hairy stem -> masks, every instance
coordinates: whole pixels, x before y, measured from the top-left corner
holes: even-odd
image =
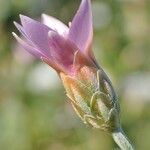
[[[121,128],[117,130],[112,133],[112,136],[117,145],[119,146],[121,150],[134,150],[134,149],[129,140],[126,136],[122,129]]]

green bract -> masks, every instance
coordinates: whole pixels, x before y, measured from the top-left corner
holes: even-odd
[[[95,70],[97,69],[92,67],[86,66],[82,67],[82,69],[81,67],[75,76],[64,75],[66,74],[61,73],[61,78],[65,87],[67,96],[70,98],[73,107],[78,115],[83,121],[84,123],[89,125],[95,128],[99,128],[103,130],[111,132],[119,127],[119,105],[115,95],[111,85],[109,80],[108,82],[103,71],[101,70]]]

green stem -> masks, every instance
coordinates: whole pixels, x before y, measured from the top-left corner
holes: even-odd
[[[121,150],[134,150],[134,149],[130,142],[121,128],[117,130],[112,133],[112,136],[117,145],[119,146]]]

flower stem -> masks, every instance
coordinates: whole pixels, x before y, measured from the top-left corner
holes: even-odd
[[[112,133],[112,136],[117,145],[119,146],[121,150],[134,150],[134,149],[129,140],[126,136],[122,129],[121,128],[117,130]]]

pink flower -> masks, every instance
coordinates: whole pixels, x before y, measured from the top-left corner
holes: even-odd
[[[92,18],[91,5],[90,0],[82,0],[81,4],[73,20],[70,24],[69,27],[64,24],[58,20],[50,16],[43,14],[42,17],[42,23],[25,16],[21,15],[20,16],[22,26],[15,22],[15,26],[16,26],[23,36],[25,40],[23,40],[13,33],[14,36],[21,45],[26,50],[37,58],[41,59],[57,71],[61,79],[66,90],[67,95],[70,99],[74,109],[79,116],[85,123],[90,125],[96,128],[100,128],[104,130],[111,131],[119,127],[119,122],[119,108],[115,93],[111,83],[109,79],[105,73],[102,69],[97,63],[91,49],[92,47],[93,32],[92,23]]]
[[[58,72],[64,72],[67,74],[74,74],[78,68],[84,65],[90,65],[95,66],[95,60],[93,54],[91,50],[91,46],[93,37],[92,18],[91,5],[90,0],[82,0],[80,7],[72,21],[69,26],[69,27],[64,24],[60,21],[50,16],[43,14],[42,17],[42,22],[38,22],[26,16],[20,15],[21,25],[15,22],[14,23],[17,28],[21,33],[26,40],[23,40],[13,33],[14,36],[23,48],[36,57],[42,60],[52,67]]]
[[[102,69],[97,63],[95,59],[91,49],[93,36],[92,19],[91,5],[90,0],[82,0],[81,4],[72,22],[67,26],[60,21],[50,16],[43,14],[42,17],[42,23],[25,16],[21,15],[20,16],[22,26],[15,22],[15,25],[24,37],[25,41],[20,38],[14,33],[13,34],[22,47],[37,58],[41,59],[57,71],[62,81],[66,91],[66,93],[69,98],[74,109],[83,122],[95,128],[101,129],[107,131],[111,133],[114,139],[121,149],[133,149],[131,145],[126,138],[122,132],[120,124],[119,112],[119,106],[117,98],[115,92],[111,83],[109,79],[105,73]]]

